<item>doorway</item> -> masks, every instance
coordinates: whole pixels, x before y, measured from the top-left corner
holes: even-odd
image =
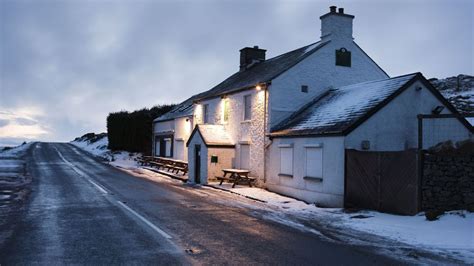
[[[200,177],[201,169],[201,145],[197,144],[195,146],[195,170],[194,174],[195,178],[194,177],[196,185],[201,183],[201,175]]]

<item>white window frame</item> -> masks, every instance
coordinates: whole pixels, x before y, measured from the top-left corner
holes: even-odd
[[[293,145],[291,144],[281,144],[278,146],[280,150],[280,156],[279,161],[280,159],[280,165],[279,176],[293,177],[294,169],[294,152]],[[287,155],[291,156],[291,158],[284,158],[284,153]],[[289,167],[284,167],[285,163],[289,165]],[[286,168],[288,169],[283,169]]]
[[[166,138],[164,139],[165,143],[165,157],[171,157],[172,155],[172,150],[173,146],[172,143],[172,139],[170,138]]]
[[[244,101],[243,108],[243,121],[250,121],[252,118],[252,95],[250,94],[243,96],[243,103]],[[247,100],[248,98],[248,102],[247,104]]]
[[[208,124],[209,122],[209,104],[204,104],[203,107],[203,122],[204,124]]]
[[[228,98],[224,98],[226,99],[223,99],[223,117],[222,119],[223,123],[228,123],[230,114],[230,110],[229,108],[230,102]]]

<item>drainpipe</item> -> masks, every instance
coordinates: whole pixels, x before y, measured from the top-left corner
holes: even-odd
[[[263,134],[264,140],[264,145],[263,150],[264,148],[263,168],[264,166],[263,173],[263,180],[265,184],[266,182],[267,177],[266,174],[266,150],[267,148],[266,143],[265,139],[266,141],[267,121],[267,106],[268,108],[267,101],[267,95],[268,87],[270,84],[269,82],[265,84],[264,93],[264,130]]]

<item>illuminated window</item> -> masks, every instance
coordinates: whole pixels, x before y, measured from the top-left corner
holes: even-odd
[[[227,99],[222,100],[224,101],[223,112],[223,118],[224,122],[228,122],[229,118],[229,111],[230,113],[229,106],[229,100]]]
[[[245,96],[244,97],[244,120],[251,120],[252,116],[251,103],[251,95],[247,95]]]

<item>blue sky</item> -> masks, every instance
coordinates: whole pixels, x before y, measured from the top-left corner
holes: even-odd
[[[196,93],[207,90],[238,70],[239,60],[238,50],[246,46],[258,45],[267,50],[267,58],[272,57],[319,40],[320,34],[320,15],[327,13],[329,5],[344,7],[346,12],[355,16],[354,25],[355,41],[391,76],[420,71],[427,77],[442,78],[459,74],[473,74],[474,48],[474,1],[463,0],[445,1],[209,1],[42,1],[20,1],[0,0],[0,145],[27,140],[43,140],[68,141],[84,133],[105,131],[105,118],[110,111],[132,110],[164,103],[177,103]]]

